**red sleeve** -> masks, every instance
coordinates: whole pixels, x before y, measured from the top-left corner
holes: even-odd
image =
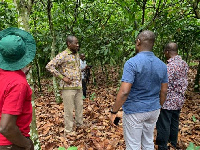
[[[2,109],[2,113],[7,114],[16,115],[20,115],[22,113],[23,105],[23,104],[26,99],[27,90],[27,86],[24,84],[19,84],[15,85],[11,85],[10,88],[9,86],[5,92],[4,103]]]

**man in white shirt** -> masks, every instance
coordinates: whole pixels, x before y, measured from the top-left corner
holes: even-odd
[[[87,66],[85,58],[85,56],[82,52],[82,54],[80,54],[80,66],[81,70],[82,84],[83,95],[86,99],[86,89],[87,91],[86,82],[86,72]]]

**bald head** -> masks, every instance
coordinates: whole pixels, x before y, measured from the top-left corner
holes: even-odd
[[[168,43],[165,47],[165,51],[174,52],[178,53],[178,45],[176,43],[172,42]]]
[[[142,32],[137,36],[136,43],[137,49],[135,50],[142,51],[151,51],[153,48],[155,40],[155,35],[152,31],[146,30]]]

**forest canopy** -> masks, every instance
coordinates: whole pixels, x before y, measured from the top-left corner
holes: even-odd
[[[179,53],[190,65],[195,60],[199,60],[200,54],[200,4],[199,0],[134,0],[136,1],[128,0],[71,0],[69,1],[59,0],[1,0],[0,5],[0,30],[4,29],[11,26],[21,27],[31,32],[35,38],[37,45],[37,52],[36,57],[33,63],[33,73],[38,74],[35,78],[48,75],[45,66],[49,61],[53,57],[58,53],[66,49],[66,36],[70,34],[77,36],[79,40],[81,53],[85,53],[88,64],[98,67],[100,66],[103,70],[107,70],[106,65],[115,66],[122,69],[124,62],[135,54],[135,48],[134,41],[139,32],[143,30],[152,30],[156,35],[156,42],[153,51],[161,60],[165,61],[163,50],[164,45],[171,41],[176,42],[179,47]]]

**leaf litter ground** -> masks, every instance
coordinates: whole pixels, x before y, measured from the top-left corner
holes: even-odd
[[[88,88],[87,92],[88,98],[83,100],[84,104],[84,110],[83,114],[84,118],[84,125],[82,128],[78,128],[74,127],[76,134],[64,137],[64,121],[63,117],[64,113],[64,109],[63,104],[56,104],[55,99],[53,92],[52,83],[51,79],[47,80],[48,79],[42,79],[42,92],[39,92],[37,88],[35,90],[35,96],[36,120],[39,137],[40,144],[42,150],[56,150],[60,147],[65,147],[66,149],[71,146],[77,146],[79,150],[125,150],[125,145],[123,137],[122,118],[120,121],[118,127],[112,126],[109,120],[109,110],[113,104],[115,100],[117,92],[118,86],[118,76],[115,69],[110,69],[108,76],[114,84],[110,85],[106,85],[105,74],[101,71],[95,72],[97,82],[95,87],[92,83],[88,83]],[[184,105],[181,111],[180,118],[180,124],[179,126],[180,130],[178,140],[178,145],[180,149],[185,150],[189,144],[189,142],[193,142],[196,146],[200,146],[200,94],[192,92],[194,79],[196,72],[196,68],[191,68],[189,72],[189,83],[188,90],[186,94],[186,100]],[[119,113],[119,116],[122,117],[122,109]]]

